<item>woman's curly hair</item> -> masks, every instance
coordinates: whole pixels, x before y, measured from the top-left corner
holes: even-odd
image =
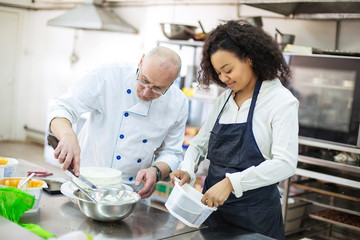
[[[272,80],[277,77],[285,84],[286,80],[290,77],[290,71],[288,66],[285,61],[281,51],[278,45],[273,38],[260,28],[252,25],[244,21],[229,21],[226,23],[218,26],[213,30],[209,34],[205,40],[202,51],[202,56],[198,80],[200,84],[207,86],[212,82],[223,87],[227,86],[219,78],[213,67],[210,59],[211,55],[220,50],[224,50],[233,53],[241,60],[248,58],[252,61],[252,68],[256,76],[261,80]]]

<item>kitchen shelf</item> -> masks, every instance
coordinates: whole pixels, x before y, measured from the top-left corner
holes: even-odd
[[[348,187],[335,184],[324,183],[324,182],[312,179],[308,179],[310,180],[306,180],[295,182],[293,182],[292,185],[298,188],[315,192],[341,198],[358,202],[360,205],[360,191],[356,189]],[[358,210],[360,211],[360,207]]]
[[[356,173],[360,175],[360,166],[356,166],[343,163],[327,160],[311,157],[300,155],[299,154],[298,160],[299,162],[317,165],[317,166],[321,166],[329,168],[331,168],[339,170],[339,169],[350,172]]]
[[[358,231],[360,231],[360,216],[358,216],[329,209],[327,209],[322,211],[314,213],[310,213],[308,217],[315,219],[325,222],[333,224]]]
[[[352,87],[338,86],[322,84],[308,83],[301,83],[302,86],[312,87],[319,88],[333,89],[340,90],[353,91],[354,89]]]
[[[353,153],[360,154],[360,145],[359,147],[355,147],[351,145],[343,144],[334,144],[333,142],[322,140],[305,137],[299,137],[299,144],[302,145],[310,146],[315,147],[322,148],[330,150],[334,150],[348,152]]]
[[[180,47],[185,46],[198,48],[196,47],[202,47],[203,45],[203,41],[197,41],[181,40],[159,40],[158,43],[159,46],[162,43],[166,44],[170,44],[179,45]]]
[[[359,173],[356,172],[356,169],[352,171],[347,171],[341,168],[334,168],[325,166],[320,166],[313,163],[310,163],[298,162],[297,169],[305,174],[307,174],[306,176],[311,178],[315,178],[317,177],[312,177],[308,175],[311,174],[315,172],[314,176],[325,178],[320,180],[326,181],[330,180],[333,181],[337,180],[339,182],[335,182],[333,183],[344,185],[349,185],[347,186],[358,188],[360,188],[360,177]]]
[[[308,192],[294,196],[295,199],[314,204],[314,205],[343,212],[355,215],[360,216],[360,203],[346,199],[340,198],[333,196],[317,194],[316,192]]]
[[[330,174],[326,174],[320,173],[316,171],[312,171],[304,169],[298,168],[297,168],[295,172],[296,175],[304,176],[305,177],[312,178],[324,181],[351,187],[355,188],[360,189],[360,186],[359,181],[350,180],[345,178],[335,176]]]

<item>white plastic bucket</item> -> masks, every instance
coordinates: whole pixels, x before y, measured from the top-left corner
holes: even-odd
[[[6,160],[8,161],[7,164],[1,165],[0,166],[0,179],[9,177],[13,177],[15,176],[16,168],[19,162],[15,159],[13,158],[1,157],[0,155],[0,159],[2,160]]]
[[[168,199],[165,204],[166,207],[171,214],[178,219],[188,226],[198,228],[209,216],[212,212],[217,210],[216,206],[211,208],[202,203],[201,200],[203,196],[200,192],[187,183],[181,186],[175,181],[175,185]]]

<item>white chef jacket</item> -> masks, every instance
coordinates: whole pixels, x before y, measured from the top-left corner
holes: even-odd
[[[253,121],[253,133],[258,146],[265,160],[257,166],[253,166],[243,171],[230,174],[228,172],[225,177],[229,178],[234,189],[233,193],[238,197],[242,196],[243,192],[249,190],[254,189],[276,183],[293,175],[296,169],[298,153],[298,100],[281,84],[280,80],[276,79],[275,80],[263,82],[258,96],[254,112]],[[195,180],[194,168],[199,162],[200,157],[206,156],[208,148],[210,133],[215,123],[220,111],[231,91],[230,88],[217,98],[214,104],[214,107],[209,117],[201,128],[198,134],[191,140],[183,161],[180,165],[180,169],[189,172],[191,176],[191,185]],[[248,114],[250,107],[251,99],[247,99],[239,109],[232,96],[230,98],[224,109],[219,122],[223,124],[234,123],[242,123],[247,121]]]
[[[68,119],[72,124],[76,123],[82,113],[90,112],[89,116],[81,130],[78,137],[81,150],[80,161],[81,166],[88,166],[111,167],[121,170],[123,174],[123,183],[133,186],[137,173],[140,169],[147,168],[159,161],[167,163],[172,170],[176,170],[183,156],[182,147],[188,111],[188,100],[180,89],[176,86],[172,85],[165,95],[149,102],[141,101],[135,93],[137,64],[123,63],[107,65],[93,71],[74,83],[68,93],[57,99],[54,105],[50,107],[49,122],[56,117],[63,117]],[[157,158],[153,164],[153,156],[156,149]]]

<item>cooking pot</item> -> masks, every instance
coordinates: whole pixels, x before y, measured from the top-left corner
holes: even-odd
[[[194,36],[196,32],[194,31],[198,28],[195,26],[182,24],[164,23],[160,23],[163,34],[169,39],[172,40],[188,40]]]
[[[281,32],[276,28],[275,39],[278,43],[279,44],[281,49],[283,50],[287,44],[294,44],[295,39],[295,35],[291,34],[285,34]]]

